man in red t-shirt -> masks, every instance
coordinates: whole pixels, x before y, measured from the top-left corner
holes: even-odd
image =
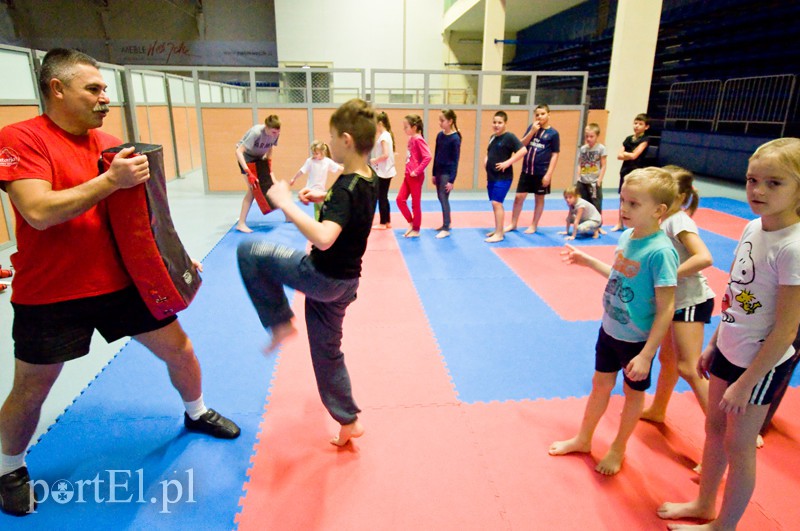
[[[174,316],[159,321],[151,315],[135,288],[118,254],[110,227],[104,199],[117,190],[143,184],[150,176],[146,156],[132,156],[133,147],[120,151],[107,171],[97,176],[97,162],[103,149],[121,144],[120,140],[98,130],[109,110],[105,84],[95,59],[74,50],[54,49],[43,59],[39,81],[46,112],[41,116],[0,129],[0,185],[10,196],[16,221],[17,251],[11,258],[16,271],[11,301],[14,309],[15,372],[13,386],[0,411],[0,510],[21,516],[34,510],[24,456],[38,422],[42,405],[66,361],[88,354],[91,337],[96,328],[108,342],[130,335],[166,363],[171,381],[185,403],[184,425],[190,430],[221,438],[235,438],[241,433],[237,425],[203,404],[201,370],[190,341]]]

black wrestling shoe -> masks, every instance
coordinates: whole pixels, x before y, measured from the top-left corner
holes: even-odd
[[[184,425],[190,431],[206,434],[216,438],[227,439],[232,439],[237,438],[240,434],[240,428],[233,422],[212,409],[208,409],[208,411],[202,415],[197,420],[193,420],[184,412]]]
[[[5,513],[15,516],[24,516],[32,512],[36,506],[35,501],[31,499],[30,478],[27,468],[23,466],[15,470],[0,477],[0,510]]]

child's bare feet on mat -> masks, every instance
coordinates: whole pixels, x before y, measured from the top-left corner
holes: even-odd
[[[530,225],[524,232],[524,234],[533,234],[537,232],[537,226],[535,225]]]
[[[715,507],[701,507],[697,500],[682,503],[666,502],[657,509],[657,515],[663,519],[680,519],[695,518],[703,520],[712,520],[715,516]]]
[[[657,411],[652,408],[646,408],[642,413],[640,419],[650,422],[657,423],[665,423],[665,411]]]
[[[499,236],[492,232],[492,236],[487,237],[484,241],[490,243],[494,243],[499,242],[504,240],[504,236],[503,235],[499,235]]]
[[[331,444],[341,447],[348,443],[352,439],[360,437],[364,434],[365,430],[358,420],[350,424],[344,425],[341,426],[339,434],[330,440]]]
[[[555,456],[564,455],[572,453],[589,453],[591,450],[591,443],[585,443],[579,440],[577,436],[571,439],[563,441],[557,441],[551,444],[548,451],[549,454]]]
[[[517,226],[513,224],[510,224],[504,227],[504,232],[508,232],[515,231],[517,230]],[[486,235],[489,236],[494,234],[494,232],[493,232],[489,234]]]
[[[243,233],[251,233],[254,231],[246,225],[244,224],[237,224],[235,228],[235,230]]]
[[[297,330],[291,322],[290,320],[286,322],[275,325],[270,328],[272,337],[270,344],[264,349],[264,354],[271,354],[279,347],[284,340],[298,333]]]
[[[595,468],[598,473],[609,476],[617,474],[620,470],[624,459],[624,453],[611,448]]]

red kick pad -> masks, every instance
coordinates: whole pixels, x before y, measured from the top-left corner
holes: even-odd
[[[256,175],[257,181],[250,184],[254,198],[263,215],[272,211],[273,207],[269,202],[266,196],[268,190],[273,184],[271,173],[271,160],[267,159],[262,159],[255,162],[247,163],[248,168],[252,175]]]
[[[200,286],[202,280],[176,233],[171,217],[167,198],[162,145],[136,144],[135,155],[147,155],[151,177],[146,183],[130,188],[116,191],[106,199],[112,231],[125,267],[151,314],[158,319],[166,318],[188,307]],[[113,159],[119,151],[135,144],[125,144],[103,151],[100,163],[101,172],[107,171]]]
[[[569,265],[563,262],[561,254],[563,247],[547,247],[545,248],[497,248],[493,249],[504,262],[540,297],[564,320],[575,321],[600,320],[603,312],[602,303],[602,295],[607,280],[592,270],[581,266]],[[710,286],[719,301],[727,284],[728,273],[712,266],[704,271]],[[607,263],[612,263],[615,246],[593,246],[583,249],[589,254]],[[719,304],[715,304],[714,316],[720,312]]]

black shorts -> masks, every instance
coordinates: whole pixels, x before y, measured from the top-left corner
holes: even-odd
[[[550,193],[550,185],[544,187],[542,183],[545,174],[540,175],[524,173],[522,172],[517,187],[516,193],[533,193],[539,195],[546,195]]]
[[[755,405],[767,405],[771,403],[774,397],[776,392],[782,385],[783,380],[787,377],[787,373],[793,370],[792,358],[773,368],[754,386],[748,403]],[[714,355],[709,372],[713,375],[727,382],[729,385],[736,381],[747,369],[735,365],[730,362],[716,346],[714,348]]]
[[[15,345],[15,357],[30,364],[55,364],[81,357],[89,353],[91,338],[96,328],[108,343],[126,336],[133,336],[163,328],[177,319],[174,315],[161,320],[156,319],[147,308],[133,285],[123,290],[103,295],[42,305],[27,305],[12,303],[14,310],[14,318],[12,334]]]
[[[596,345],[595,371],[605,373],[615,373],[625,368],[631,360],[639,354],[647,342],[627,342],[616,339],[607,334],[601,326]],[[651,379],[652,361],[650,371],[645,379],[638,381],[632,381],[623,373],[625,383],[632,389],[638,391],[645,391],[651,386]]]
[[[714,298],[710,298],[699,304],[680,309],[675,311],[672,321],[677,322],[695,322],[710,323],[714,307]]]

